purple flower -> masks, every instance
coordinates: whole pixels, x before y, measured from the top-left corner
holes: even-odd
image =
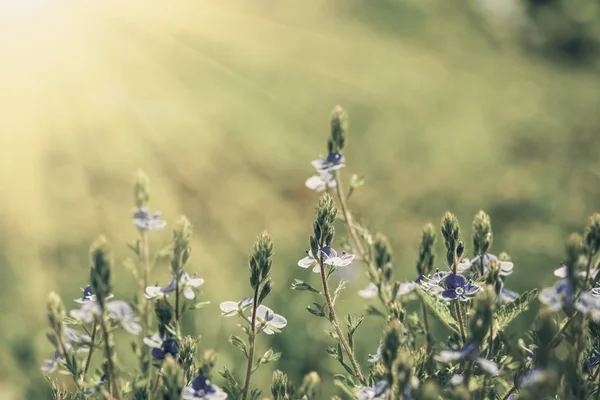
[[[166,226],[166,222],[160,219],[161,215],[161,211],[156,211],[151,216],[148,207],[142,207],[138,209],[134,209],[134,213],[133,224],[140,230],[158,230],[162,229]]]
[[[81,304],[92,301],[96,301],[96,296],[93,292],[93,291],[90,285],[89,285],[84,289],[83,290],[83,294],[81,299],[75,299],[75,302]],[[107,301],[115,296],[113,294],[109,294],[106,298]]]
[[[386,399],[389,393],[388,384],[385,380],[380,380],[382,381],[377,382],[375,386],[371,387],[361,386],[356,393],[356,397],[360,400],[373,400],[382,399],[380,400]]]
[[[444,285],[446,288],[446,290],[442,291],[441,296],[446,300],[454,300],[467,301],[469,296],[473,295],[480,290],[479,286],[471,284],[470,280],[458,274],[449,274],[444,281]]]
[[[166,339],[161,338],[158,334],[156,334],[149,338],[144,338],[144,343],[151,347],[152,347],[151,353],[152,357],[156,360],[163,360],[168,353],[176,360],[179,352],[179,347],[178,342],[174,339],[170,338]]]
[[[182,398],[185,400],[223,400],[227,399],[227,394],[220,389],[216,386],[211,384],[207,378],[203,376],[198,376],[192,380],[191,384],[183,389],[182,394]]]
[[[344,158],[343,154],[337,152],[329,154],[327,158],[320,157],[319,159],[312,161],[312,164],[319,173],[326,172],[331,172],[339,169],[344,167]]]

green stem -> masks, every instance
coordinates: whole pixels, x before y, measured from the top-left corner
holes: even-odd
[[[107,371],[109,376],[109,380],[113,390],[114,396],[117,400],[121,400],[121,395],[119,385],[117,379],[116,371],[114,363],[112,356],[111,347],[111,342],[103,313],[99,316],[100,320],[100,324],[104,338],[105,350],[105,354],[107,365]]]
[[[66,360],[68,359],[68,355],[64,341],[62,337],[62,333],[57,331],[55,331],[61,348],[65,359]],[[80,389],[80,385],[74,373],[72,377],[77,389]]]
[[[98,322],[94,321],[91,334],[90,343],[90,348],[87,359],[85,365],[83,373],[81,377],[82,384],[85,380],[91,361],[92,356],[94,349],[95,340],[97,328],[97,323]]]
[[[509,391],[502,397],[502,400],[508,400],[509,397],[517,390],[515,385],[513,385]]]
[[[259,286],[261,285],[257,284],[256,285],[253,298],[253,305],[249,338],[249,343],[248,362],[246,371],[245,382],[244,387],[242,393],[242,400],[246,400],[247,399],[250,382],[251,378],[253,362],[255,340],[256,336],[256,332],[255,328],[256,324],[256,315],[258,304]]]
[[[460,308],[459,301],[460,300],[455,300],[454,305],[455,303],[455,310],[457,314],[458,321],[460,329],[460,333],[463,346],[466,342],[466,336],[464,330],[462,313]]]
[[[330,312],[332,317],[331,322],[336,332],[341,345],[350,359],[356,377],[362,385],[366,383],[360,367],[355,358],[353,351],[346,340],[343,332],[340,326],[329,291],[323,256],[322,254],[319,259],[321,276],[323,288],[323,292]]]
[[[423,318],[424,328],[425,332],[427,349],[429,354],[432,347],[432,339],[429,327],[427,310],[425,305],[422,301],[421,304]]]
[[[578,312],[574,313],[572,317],[566,321],[566,322],[560,329],[551,341],[549,345],[550,348],[555,348],[562,341],[563,335],[565,331],[570,325],[573,320],[577,314],[577,313]]]
[[[155,399],[158,391],[161,376],[160,371],[160,369],[157,373],[156,380],[152,389],[151,394],[152,399]]]
[[[474,361],[473,360],[469,360],[466,366],[465,372],[464,375],[464,383],[467,388],[469,387],[469,383],[471,376],[472,369]]]
[[[588,283],[591,276],[590,276],[592,260],[593,260],[593,252],[591,249],[588,254],[588,260],[586,268],[586,284]]]

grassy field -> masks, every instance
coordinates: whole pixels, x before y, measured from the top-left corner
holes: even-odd
[[[345,107],[351,117],[344,178],[363,173],[367,183],[351,198],[351,207],[375,231],[387,233],[394,247],[394,275],[399,279],[412,279],[421,227],[428,221],[436,223],[448,208],[458,215],[469,243],[472,216],[481,208],[491,215],[495,233],[494,251],[508,250],[517,266],[507,285],[518,291],[552,282],[551,272],[561,260],[565,235],[584,225],[588,215],[600,209],[600,76],[594,67],[551,62],[520,46],[518,37],[510,27],[471,1],[304,1],[300,2],[244,1],[215,2],[181,1],[175,5],[157,1],[65,2],[59,5],[30,0],[31,8],[12,7],[0,19],[0,186],[0,302],[0,399],[41,399],[46,397],[41,362],[53,352],[45,338],[45,300],[48,291],[59,291],[69,307],[88,281],[88,245],[101,232],[110,238],[119,261],[127,259],[127,245],[137,238],[131,221],[133,176],[137,168],[144,169],[152,179],[151,207],[161,209],[171,227],[180,213],[189,216],[195,228],[191,267],[206,279],[203,298],[213,302],[185,324],[203,336],[202,346],[219,351],[219,366],[227,364],[240,374],[240,358],[233,347],[220,339],[238,328],[219,317],[218,303],[248,295],[247,257],[256,236],[266,228],[275,240],[275,291],[270,304],[290,320],[288,328],[268,344],[285,353],[278,365],[298,383],[305,372],[317,369],[326,381],[339,367],[323,352],[328,342],[320,322],[304,311],[312,296],[288,290],[294,277],[309,277],[296,264],[306,247],[317,196],[302,185],[311,172],[310,161],[326,151],[329,112],[336,103]],[[340,304],[342,311],[362,312],[363,303],[356,293],[367,280],[357,263]],[[358,334],[358,357],[362,360],[376,349],[382,322],[370,318]],[[134,283],[125,268],[116,268],[116,296],[126,292]],[[171,240],[169,229],[151,236],[154,250]],[[266,395],[271,369],[265,368],[258,376]],[[152,278],[164,282],[168,275],[167,265],[161,265]]]

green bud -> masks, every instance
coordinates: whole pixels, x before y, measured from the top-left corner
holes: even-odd
[[[195,363],[197,351],[197,338],[187,335],[181,341],[179,354],[179,358],[185,372],[187,381],[191,381],[195,376],[196,371],[196,367]]]
[[[428,275],[432,273],[435,256],[433,249],[436,241],[436,235],[435,230],[432,224],[427,224],[423,229],[421,242],[419,250],[419,257],[417,263],[417,272],[421,275]]]
[[[289,395],[287,390],[288,388],[288,378],[286,374],[279,370],[274,370],[272,377],[271,392],[273,396],[273,400],[285,400],[289,399]]]
[[[462,257],[464,253],[465,248],[464,243],[463,241],[459,241],[458,244],[456,251],[456,254],[457,260],[460,260]]]
[[[134,385],[132,399],[135,400],[146,400],[150,398],[150,393],[148,387],[144,385]]]
[[[495,285],[497,281],[501,281],[499,278],[500,267],[498,263],[496,261],[492,261],[488,266],[488,273],[486,277],[486,283],[489,285]]]
[[[404,322],[405,316],[405,311],[402,306],[399,302],[393,302],[390,306],[390,318],[395,319],[396,319],[401,322]]]
[[[384,333],[382,355],[382,362],[389,376],[388,382],[392,382],[393,365],[397,358],[402,341],[402,326],[398,320],[392,320],[385,329]]]
[[[587,252],[590,254],[594,255],[600,251],[600,213],[594,213],[589,219],[588,223],[585,228],[584,233],[584,240]]]
[[[413,364],[413,357],[408,349],[400,349],[398,353],[396,365],[396,380],[397,384],[401,387],[406,387],[409,383],[411,377],[411,373]]]
[[[164,298],[159,298],[155,303],[155,313],[157,317],[158,321],[158,325],[159,335],[162,337],[166,336],[167,332],[167,326],[171,323],[173,316],[173,309],[169,302]]]
[[[65,310],[64,305],[59,295],[52,291],[48,296],[47,301],[47,313],[49,324],[53,331],[60,335],[62,332],[63,321],[66,314]]]
[[[496,298],[494,288],[490,286],[486,286],[483,292],[477,296],[475,303],[475,313],[473,317],[470,321],[471,340],[478,346],[481,346],[485,337],[489,332],[493,316],[493,310]]]
[[[90,250],[92,268],[91,266],[90,278],[91,286],[93,291],[96,295],[97,301],[103,309],[106,297],[109,295],[112,289],[110,281],[112,262],[112,253],[108,244],[105,236],[101,235],[93,244]]]
[[[251,285],[253,289],[269,277],[270,269],[271,271],[272,262],[271,258],[273,253],[273,243],[267,231],[264,231],[257,239],[253,247],[252,253],[249,260],[249,266],[251,273]]]
[[[548,365],[551,359],[553,351],[551,344],[555,336],[558,331],[558,327],[553,317],[553,313],[542,311],[539,315],[534,327],[535,336],[539,350],[536,352],[537,358],[537,362],[540,367],[544,367]]]
[[[569,237],[566,244],[566,253],[565,264],[567,267],[567,277],[571,283],[575,286],[576,282],[577,271],[579,267],[581,257],[584,255],[585,251],[583,240],[583,238],[580,234],[576,233],[572,233]]]
[[[441,224],[441,228],[442,234],[444,238],[445,246],[447,251],[447,255],[446,259],[449,266],[453,266],[459,261],[457,255],[457,247],[459,246],[460,234],[460,228],[456,216],[450,212],[446,212],[442,219]]]
[[[379,382],[379,381],[388,379],[388,373],[383,365],[379,363],[378,363],[376,364],[375,364],[371,371],[371,374],[374,382]]]
[[[162,377],[163,385],[163,400],[180,400],[183,386],[183,372],[181,368],[169,353],[163,362],[163,373]]]
[[[192,225],[186,216],[181,216],[175,225],[173,231],[173,256],[171,262],[171,270],[174,276],[178,276],[188,260],[191,253],[191,240],[193,232]]]
[[[313,371],[304,376],[302,384],[299,390],[299,396],[306,396],[310,399],[317,399],[318,391],[319,386],[321,381],[319,376],[317,372]]]
[[[217,356],[216,352],[212,349],[205,349],[201,358],[201,365],[198,371],[197,375],[202,375],[208,378],[210,378],[217,361]]]
[[[431,380],[427,380],[424,384],[419,394],[419,400],[438,400],[440,397],[439,388],[435,381]]]
[[[383,233],[378,233],[375,235],[373,247],[374,253],[374,259],[375,265],[378,270],[382,270],[391,263],[392,257],[392,249],[390,243],[388,239]]]
[[[148,205],[149,197],[149,179],[147,175],[140,169],[136,172],[134,188],[134,203],[138,209]]]
[[[346,113],[340,105],[336,105],[332,111],[331,118],[331,141],[330,139],[331,147],[329,144],[327,149],[331,152],[341,152],[343,149],[345,144],[346,136],[348,129],[348,119]]]
[[[484,211],[480,210],[475,216],[473,223],[473,240],[474,252],[475,256],[485,254],[491,248],[493,237],[490,218]]]
[[[262,287],[258,300],[258,304],[261,304],[264,300],[270,293],[272,289],[272,281],[270,277],[269,277]]]

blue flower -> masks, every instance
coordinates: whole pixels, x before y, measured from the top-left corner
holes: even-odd
[[[555,312],[561,310],[566,305],[573,305],[573,287],[567,279],[562,279],[553,286],[551,287],[542,289],[539,294],[539,301],[548,306],[548,309]]]
[[[335,188],[337,184],[333,176],[330,172],[324,172],[319,173],[319,175],[314,175],[307,179],[305,183],[306,187],[312,190],[317,192],[321,192],[329,188]]]
[[[580,295],[578,300],[575,305],[576,309],[583,314],[588,316],[596,323],[600,322],[600,297],[598,297],[591,292],[585,292]]]
[[[492,375],[496,375],[500,372],[497,366],[493,361],[479,357],[479,352],[476,345],[470,342],[469,342],[459,351],[441,351],[440,354],[433,357],[436,361],[445,363],[448,362],[461,359],[468,359],[477,363],[485,371]]]
[[[383,345],[380,345],[377,349],[376,353],[368,356],[368,362],[372,363],[376,363],[381,359],[382,355]]]
[[[190,300],[194,299],[196,294],[194,290],[204,284],[204,279],[200,278],[196,278],[196,274],[191,276],[184,271],[181,271],[179,283],[179,289],[184,291],[183,292],[184,297]],[[170,292],[174,292],[176,290],[177,286],[175,279],[173,278],[166,287],[154,286],[150,286],[146,287],[145,294],[146,299],[153,299],[162,296],[167,296]]]
[[[75,302],[82,304],[90,301],[95,302],[96,300],[96,295],[94,294],[92,289],[90,285],[89,285],[84,289],[83,290],[83,294],[81,299],[75,299]],[[109,294],[106,298],[107,301],[115,296],[113,294]]]
[[[225,317],[230,317],[236,315],[243,314],[244,310],[251,306],[253,303],[253,297],[246,297],[239,301],[240,302],[228,301],[222,302],[220,305],[221,315]]]
[[[42,371],[49,374],[55,371],[58,367],[66,364],[66,361],[63,355],[56,349],[54,354],[54,358],[50,360],[44,360],[44,362],[41,368]]]
[[[498,302],[501,304],[510,303],[516,300],[519,296],[519,294],[515,292],[505,288],[501,288],[500,294],[498,298]]]
[[[151,353],[152,357],[156,360],[163,360],[168,353],[176,360],[179,352],[179,347],[178,342],[174,339],[170,338],[166,339],[161,338],[158,334],[156,334],[149,338],[144,338],[144,343],[152,348]]]
[[[133,224],[140,230],[158,230],[162,229],[166,226],[166,222],[160,219],[161,215],[161,211],[157,211],[151,215],[147,207],[142,207],[138,209],[134,209],[134,213]]]
[[[568,273],[568,267],[564,264],[560,264],[562,265],[558,269],[554,270],[554,275],[559,278],[563,279],[567,277]],[[585,278],[587,274],[587,270],[578,266],[576,273],[576,275],[580,276]],[[596,268],[594,268],[590,270],[590,276],[593,280],[597,274],[599,270]]]
[[[116,322],[120,322],[125,330],[132,334],[136,335],[140,333],[142,329],[138,322],[138,318],[130,304],[121,300],[115,300],[105,303],[105,307],[108,312],[110,317]],[[89,301],[81,304],[79,309],[70,310],[70,316],[75,319],[87,323],[91,323],[102,313],[99,304],[95,301]]]
[[[65,348],[67,352],[75,347],[77,352],[88,352],[91,341],[90,336],[83,334],[79,334],[74,330],[68,327],[63,327],[62,335]]]
[[[327,158],[320,157],[319,159],[315,160],[311,163],[319,173],[326,172],[331,172],[339,169],[344,167],[344,158],[343,154],[337,152],[329,154]]]
[[[429,276],[420,275],[415,282],[421,285],[425,290],[432,291],[436,293],[440,293],[444,290],[440,285],[444,280],[450,273],[437,270],[433,275]]]
[[[361,386],[355,394],[358,400],[373,400],[380,399],[382,400],[387,398],[389,394],[388,384],[385,380],[381,380],[373,387]]]
[[[480,274],[481,272],[481,263],[480,259],[484,260],[483,261],[483,273],[485,274],[488,270],[489,265],[493,262],[497,263],[500,269],[499,274],[501,276],[507,276],[512,274],[514,266],[512,262],[501,260],[500,261],[496,255],[489,253],[485,253],[483,257],[477,256],[471,260],[465,259],[461,260],[457,267],[457,272],[461,274],[467,271],[467,270],[471,270]]]
[[[202,376],[198,376],[192,380],[190,386],[183,388],[182,395],[183,400],[223,400],[227,399],[227,394],[218,387],[210,383],[210,381],[206,377]]]
[[[259,329],[264,331],[265,333],[269,335],[273,334],[277,331],[284,328],[287,324],[287,320],[283,316],[276,314],[269,308],[261,304],[257,307],[256,312],[256,320],[258,323]],[[251,315],[247,318],[251,321]]]
[[[467,301],[469,296],[473,295],[480,290],[479,286],[471,284],[470,280],[458,274],[449,274],[444,281],[444,285],[447,290],[442,291],[441,296],[446,300],[454,300]]]
[[[325,265],[329,265],[333,267],[346,267],[350,265],[354,259],[355,255],[344,252],[339,256],[335,250],[328,246],[324,246],[319,252],[319,256],[323,255],[323,262]],[[297,262],[299,267],[306,268],[313,266],[313,272],[317,273],[321,272],[319,261],[313,256],[311,250],[306,251],[307,256]]]

